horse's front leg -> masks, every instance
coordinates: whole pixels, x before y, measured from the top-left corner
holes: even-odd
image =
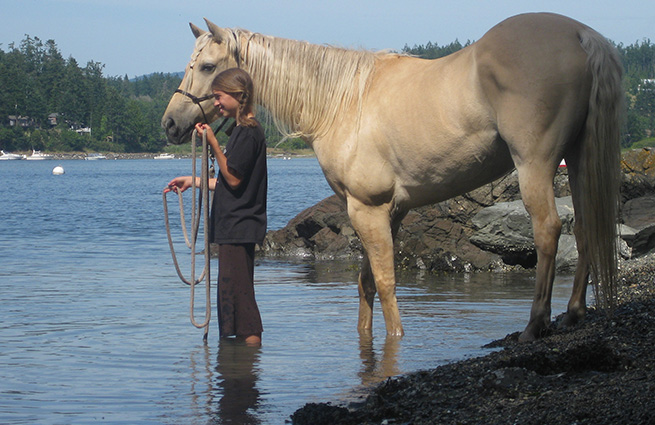
[[[372,325],[372,303],[375,292],[372,288],[371,281],[373,281],[380,300],[388,335],[403,335],[403,330],[398,309],[395,288],[395,279],[392,231],[390,209],[388,205],[376,206],[366,205],[353,198],[348,198],[348,212],[353,226],[360,238],[367,257],[363,264],[369,266],[362,269],[359,282],[360,300],[360,307],[359,326],[360,330],[370,329]]]

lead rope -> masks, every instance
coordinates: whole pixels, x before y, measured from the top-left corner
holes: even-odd
[[[204,329],[203,341],[207,342],[209,324],[211,317],[210,276],[210,265],[211,257],[209,231],[209,222],[210,218],[209,207],[211,203],[209,191],[209,178],[213,178],[214,170],[213,166],[214,156],[210,155],[205,131],[202,138],[201,177],[201,196],[198,200],[196,209],[196,165],[197,161],[196,146],[197,131],[194,129],[191,142],[192,146],[192,205],[191,238],[187,231],[182,194],[176,187],[174,192],[178,193],[181,225],[186,244],[191,250],[191,275],[190,279],[185,278],[179,267],[171,235],[167,200],[166,193],[163,193],[164,216],[168,241],[174,264],[177,274],[183,282],[190,286],[190,320],[195,327]],[[204,234],[204,253],[205,263],[202,274],[196,280],[195,275],[195,249],[199,227],[201,211],[204,218],[203,226]],[[196,322],[194,313],[195,297],[195,285],[203,281],[204,279],[206,283],[206,305],[205,320],[200,324]],[[227,122],[229,118],[225,118],[214,132],[218,134]]]
[[[196,328],[204,328],[203,341],[207,342],[209,323],[211,318],[210,273],[210,262],[211,256],[209,234],[209,158],[206,133],[203,134],[201,165],[201,196],[198,200],[196,208],[196,178],[197,174],[196,165],[197,161],[196,148],[196,137],[197,133],[195,129],[192,136],[192,208],[191,231],[190,236],[187,232],[182,193],[176,188],[174,189],[179,198],[181,224],[186,244],[191,250],[191,271],[190,278],[186,278],[180,270],[171,235],[166,193],[163,193],[164,214],[167,236],[175,268],[178,275],[183,282],[190,286],[190,321]],[[206,292],[205,320],[199,324],[195,319],[194,309],[195,305],[195,285],[205,280]],[[195,267],[196,245],[201,215],[201,209],[203,218],[204,244],[204,253],[205,261],[202,273],[196,280],[195,275]]]

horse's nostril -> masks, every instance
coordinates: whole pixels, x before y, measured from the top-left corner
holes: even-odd
[[[169,117],[166,117],[162,122],[162,126],[164,129],[168,131],[169,130],[175,126],[175,122],[173,118]]]
[[[171,117],[165,117],[162,121],[162,126],[166,134],[168,139],[172,142],[178,139],[180,130],[178,126],[176,125],[175,120]]]

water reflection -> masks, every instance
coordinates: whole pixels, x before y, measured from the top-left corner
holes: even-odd
[[[210,417],[214,415],[215,409],[213,409],[214,399],[214,393],[212,385],[214,374],[211,368],[211,356],[208,344],[202,344],[198,349],[192,352],[190,356],[191,386],[191,409],[193,417]]]
[[[381,354],[376,353],[374,346],[374,338],[370,332],[364,331],[359,332],[359,340],[360,358],[362,361],[362,367],[358,375],[360,377],[362,386],[365,387],[373,385],[388,377],[392,376],[399,375],[401,372],[398,366],[398,354],[402,337],[387,335],[385,339]]]
[[[223,395],[218,402],[218,410],[221,420],[220,424],[255,425],[262,423],[256,415],[256,408],[260,398],[260,394],[257,385],[259,373],[259,360],[262,349],[258,346],[249,346],[242,342],[227,339],[220,341],[218,353],[216,370],[218,374],[216,381],[217,392]]]
[[[249,346],[242,342],[231,339],[226,339],[219,342],[215,366],[212,361],[211,351],[208,344],[204,344],[191,354],[191,409],[193,418],[210,418],[208,423],[212,424],[257,425],[261,424],[261,420],[257,415],[257,408],[260,401],[260,394],[257,384],[259,377],[259,362],[262,348]]]

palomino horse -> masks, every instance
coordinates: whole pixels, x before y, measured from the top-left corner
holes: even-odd
[[[565,322],[570,325],[583,318],[586,311],[586,288],[590,278],[600,285],[601,303],[611,306],[616,275],[616,223],[618,212],[619,165],[619,142],[623,95],[621,85],[622,69],[616,51],[606,39],[582,23],[554,14],[524,14],[502,21],[473,45],[437,60],[425,60],[394,53],[350,50],[273,37],[238,29],[223,29],[207,21],[208,33],[191,24],[197,43],[179,90],[173,96],[161,122],[171,143],[187,142],[194,126],[208,112],[210,121],[218,117],[212,107],[210,85],[215,75],[226,68],[241,67],[249,72],[255,84],[256,102],[270,111],[279,127],[289,135],[301,137],[312,147],[332,189],[346,202],[348,214],[366,252],[359,279],[359,331],[371,331],[374,296],[378,292],[388,335],[403,335],[395,291],[393,240],[402,219],[411,208],[439,202],[477,188],[517,168],[523,202],[532,219],[537,257],[535,294],[528,323],[520,339],[535,340],[550,324],[552,287],[561,222],[555,207],[553,181],[560,160],[566,159],[575,212],[575,233],[579,257]]]

